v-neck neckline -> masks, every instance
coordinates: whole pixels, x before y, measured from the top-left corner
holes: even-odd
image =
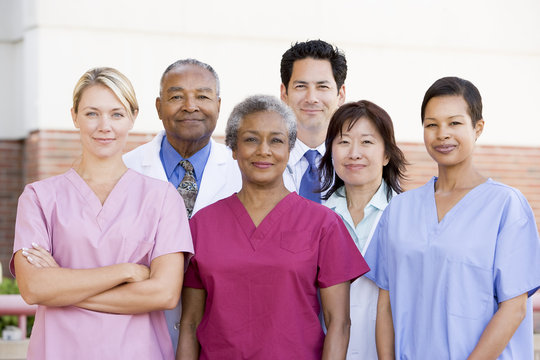
[[[127,169],[118,180],[108,195],[103,204],[95,193],[84,179],[72,168],[66,175],[90,207],[94,216],[99,217],[109,208],[111,203],[118,203],[115,200],[121,192],[118,190],[122,185],[131,175],[132,171],[131,169]]]
[[[430,203],[431,205],[429,210],[430,214],[429,217],[434,219],[435,223],[438,228],[445,226],[445,224],[450,223],[459,211],[460,207],[461,208],[471,201],[478,195],[479,189],[483,187],[483,185],[490,183],[492,181],[490,177],[485,181],[477,185],[470,190],[455,204],[449,209],[439,222],[438,216],[438,212],[437,205],[435,198],[435,185],[438,178],[434,176],[431,180],[429,185],[430,189],[429,197],[431,198]]]
[[[263,219],[257,227],[255,225],[243,203],[241,202],[236,193],[233,196],[231,205],[233,213],[234,212],[236,220],[240,223],[246,237],[250,242],[255,252],[259,246],[260,247],[269,232],[276,227],[277,223],[292,205],[293,191],[279,201],[276,205]]]

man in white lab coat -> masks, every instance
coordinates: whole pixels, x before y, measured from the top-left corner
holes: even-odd
[[[159,95],[156,99],[156,108],[165,130],[160,132],[152,141],[139,147],[124,155],[123,160],[128,167],[149,176],[171,182],[184,198],[189,218],[199,210],[240,190],[241,186],[241,175],[229,148],[211,139],[219,114],[221,99],[219,95],[219,77],[211,66],[194,59],[178,60],[169,66],[162,75]],[[175,351],[176,351],[178,339],[178,326],[180,318],[181,308],[179,303],[176,309],[164,312]]]

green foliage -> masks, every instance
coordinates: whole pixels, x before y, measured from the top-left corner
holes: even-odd
[[[19,290],[16,281],[13,279],[4,277],[0,285],[0,294],[19,294]],[[14,325],[12,326],[18,326],[18,316],[12,315],[2,315],[0,318],[0,334],[6,326]],[[30,336],[31,331],[34,321],[34,316],[27,316],[27,336]]]

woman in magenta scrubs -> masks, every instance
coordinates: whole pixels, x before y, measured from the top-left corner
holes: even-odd
[[[190,221],[196,252],[186,274],[177,359],[231,359],[345,359],[349,337],[349,283],[369,270],[340,217],[328,208],[289,192],[284,186],[283,175],[296,134],[295,116],[280,100],[269,96],[252,96],[235,107],[227,123],[226,142],[231,148],[242,174],[243,186],[239,192],[201,210]],[[320,309],[317,293],[319,289],[327,333],[325,337],[318,317]]]
[[[128,134],[137,115],[138,107],[133,89],[128,79],[114,68],[96,68],[85,73],[75,87],[71,112],[74,124],[80,131],[82,154],[80,162],[66,173],[27,185],[19,200],[11,268],[17,279],[21,294],[27,303],[39,304],[28,350],[28,359],[173,359],[174,355],[162,309],[175,307],[180,295],[184,262],[183,252],[192,253],[193,249],[183,200],[171,184],[144,176],[126,168],[121,158]]]

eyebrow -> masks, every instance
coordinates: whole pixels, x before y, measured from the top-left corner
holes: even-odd
[[[466,117],[464,116],[466,115],[458,114],[457,115],[453,115],[445,118],[448,119],[452,119],[457,117],[462,118]],[[437,118],[431,117],[427,117],[423,120],[437,120]]]
[[[169,87],[167,90],[168,93],[182,91],[184,91],[187,90],[182,87]],[[195,90],[198,92],[214,92],[214,89],[207,87],[203,87],[201,88],[196,88]]]
[[[261,132],[257,130],[245,130],[246,134],[247,133],[259,134]],[[271,132],[272,135],[286,135],[286,133],[279,131],[275,131],[277,132]]]
[[[98,108],[93,106],[85,106],[87,107],[83,107],[82,110],[95,110],[100,111],[102,110]],[[114,108],[109,111],[117,111],[121,110],[124,111],[126,110],[122,107],[117,107],[119,108]]]
[[[328,80],[321,80],[319,81],[315,81],[311,83],[320,84],[328,84],[332,82]],[[310,82],[303,80],[296,80],[292,82],[294,83],[292,84],[306,84],[310,83]]]

